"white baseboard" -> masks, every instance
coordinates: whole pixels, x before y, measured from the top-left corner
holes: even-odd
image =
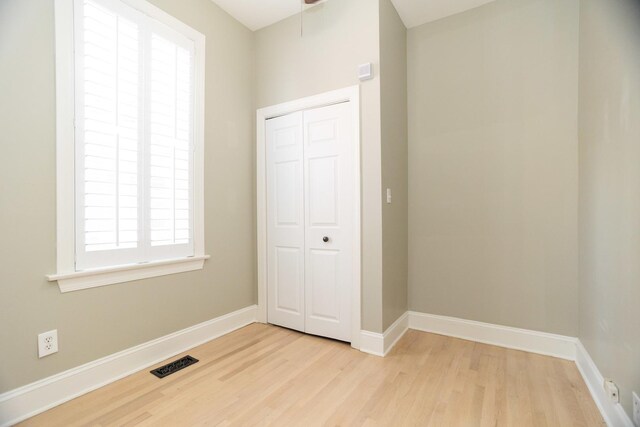
[[[493,345],[561,358],[574,361],[576,356],[576,338],[491,324],[443,316],[413,312],[409,312],[409,328]]]
[[[257,305],[245,308],[86,364],[5,393],[0,396],[0,427],[9,426],[155,364],[256,321]],[[567,359],[575,362],[593,398],[609,427],[635,427],[621,405],[612,403],[604,391],[602,375],[582,344],[575,338],[448,317],[407,311],[382,334],[361,330],[360,350],[378,356],[385,357],[409,328],[509,348]]]
[[[608,397],[604,389],[604,379],[597,367],[582,343],[578,340],[576,344],[577,349],[576,356],[576,364],[594,400],[608,426],[613,427],[634,427],[633,423],[625,411],[621,404],[612,402]]]
[[[582,344],[577,338],[503,326],[443,316],[413,312],[409,312],[409,328],[412,329],[514,349],[571,360],[575,362],[598,408],[609,427],[634,427],[633,423],[621,405],[610,401],[603,387],[604,379],[597,367]]]
[[[384,357],[384,339],[383,334],[363,330],[360,334],[360,351],[371,354],[377,356]]]
[[[383,357],[387,355],[408,329],[408,312],[405,312],[402,316],[395,321],[383,334],[366,331],[361,331],[360,342],[360,351]]]
[[[257,313],[257,306],[251,306],[165,336],[63,372],[0,395],[0,426],[12,425],[72,399],[113,382],[204,343],[255,322]]]

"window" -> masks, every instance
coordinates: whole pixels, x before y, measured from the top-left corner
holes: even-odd
[[[58,274],[49,277],[70,290],[201,268],[205,258],[203,243],[203,122],[204,36],[143,0],[56,0],[56,37],[58,136]]]

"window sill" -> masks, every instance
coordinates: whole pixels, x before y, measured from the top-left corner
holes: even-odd
[[[105,268],[69,273],[48,275],[47,279],[51,282],[57,281],[61,292],[63,293],[68,292],[143,279],[147,278],[156,277],[202,269],[204,265],[205,260],[209,259],[210,255],[205,255],[178,259],[159,261],[139,264]]]

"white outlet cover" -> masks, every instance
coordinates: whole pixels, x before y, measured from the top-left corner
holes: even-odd
[[[636,426],[640,427],[640,398],[636,392],[632,392],[633,402],[633,420],[636,425]]]
[[[58,341],[57,330],[52,330],[38,335],[38,354],[39,358],[41,358],[49,355],[58,352]]]
[[[607,391],[608,396],[613,403],[619,403],[619,390],[617,386],[612,380],[606,379],[605,378],[604,386],[606,393]]]

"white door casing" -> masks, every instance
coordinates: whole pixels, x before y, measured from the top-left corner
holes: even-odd
[[[353,86],[264,108],[257,110],[256,170],[257,198],[257,226],[258,304],[257,320],[266,324],[268,307],[267,284],[270,271],[268,267],[268,246],[267,231],[269,227],[267,219],[267,123],[272,119],[298,112],[343,103],[347,111],[349,124],[346,133],[350,133],[348,160],[351,165],[351,182],[346,178],[342,179],[341,186],[347,187],[351,194],[351,211],[344,210],[344,217],[350,217],[352,236],[350,248],[343,249],[350,252],[349,266],[344,267],[350,271],[350,297],[341,299],[345,304],[350,305],[350,334],[348,338],[339,337],[350,342],[353,348],[360,349],[361,305],[361,195],[360,144],[360,113],[359,86]],[[316,307],[317,312],[314,317],[323,318],[320,308]],[[316,249],[311,247],[317,243],[310,243],[306,249]],[[331,248],[320,246],[326,249]]]

